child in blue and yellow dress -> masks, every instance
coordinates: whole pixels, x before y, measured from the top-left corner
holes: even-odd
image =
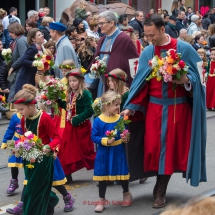
[[[20,122],[21,116],[19,113],[15,113],[12,117],[11,119],[8,127],[3,138],[2,144],[1,147],[2,149],[6,149],[7,147],[7,141],[12,140],[12,139],[16,141],[17,140],[21,137],[22,134]],[[19,187],[18,180],[18,176],[19,172],[18,168],[22,168],[23,166],[23,161],[21,157],[18,158],[14,156],[16,155],[11,155],[8,160],[8,167],[11,167],[11,173],[12,179],[10,180],[10,184],[6,192],[8,195],[12,195],[14,194],[16,189]]]
[[[93,142],[98,145],[94,168],[94,173],[93,180],[99,181],[99,201],[100,203],[96,206],[95,211],[101,213],[104,209],[105,200],[106,184],[108,180],[113,181],[119,180],[123,190],[123,200],[121,206],[126,207],[131,206],[132,196],[129,191],[128,186],[129,174],[123,142],[128,142],[128,137],[122,138],[118,131],[115,137],[109,138],[106,136],[106,132],[110,130],[114,130],[116,126],[120,119],[119,110],[120,110],[121,96],[113,91],[108,91],[101,97],[102,107],[102,114],[97,117],[94,121],[91,138]]]

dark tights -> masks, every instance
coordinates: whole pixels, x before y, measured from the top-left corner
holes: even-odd
[[[107,182],[105,181],[99,181],[99,197],[101,198],[105,198],[106,189],[107,185]],[[121,180],[119,181],[123,189],[123,193],[127,192],[129,191],[128,186],[128,180]]]
[[[53,186],[55,189],[63,195],[63,197],[65,197],[69,194],[68,193],[64,185],[60,185],[58,186]]]
[[[17,167],[11,167],[11,173],[12,179],[17,179],[18,177],[19,171]]]

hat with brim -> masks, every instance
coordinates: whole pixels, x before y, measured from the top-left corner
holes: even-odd
[[[66,25],[65,27],[62,23],[58,22],[52,23],[52,21],[49,25],[49,27],[50,29],[58,31],[63,32],[66,30]]]
[[[175,16],[171,15],[170,17],[169,15],[169,20],[177,21],[177,18]]]

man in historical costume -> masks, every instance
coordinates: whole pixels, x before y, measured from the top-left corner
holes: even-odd
[[[49,25],[50,31],[50,35],[55,43],[56,41],[56,46],[57,52],[55,62],[55,74],[58,78],[62,79],[63,77],[63,75],[60,69],[58,68],[59,66],[63,61],[68,59],[73,60],[77,68],[79,67],[78,60],[77,56],[73,47],[70,41],[66,35],[65,34],[66,26],[58,22],[54,22],[56,23],[50,23]]]
[[[124,111],[121,113],[128,116],[140,111],[145,117],[144,152],[143,166],[145,172],[156,172],[157,176],[157,181],[153,191],[154,200],[153,207],[156,208],[164,207],[166,203],[165,197],[167,186],[171,176],[175,172],[181,172],[186,173],[186,180],[190,182],[191,186],[198,186],[200,182],[206,182],[205,152],[206,142],[206,123],[205,100],[205,87],[201,85],[199,73],[197,67],[197,63],[201,61],[196,52],[185,42],[172,38],[165,33],[165,25],[163,19],[158,15],[154,14],[145,20],[144,25],[144,32],[153,45],[148,46],[143,52],[140,58],[138,71],[133,81],[128,98],[124,106]],[[174,80],[171,82],[158,81],[154,78],[147,82],[146,79],[151,73],[151,69],[148,63],[155,55],[164,57],[169,49],[175,49],[177,53],[181,53],[182,58],[188,66],[188,73],[180,78],[180,81]],[[178,87],[173,91],[173,83]]]
[[[131,39],[125,33],[120,31],[117,27],[117,19],[115,14],[111,11],[106,11],[99,14],[99,26],[101,29],[101,33],[106,35],[100,39],[97,48],[92,61],[93,64],[95,57],[99,56],[103,60],[106,62],[107,66],[105,73],[109,73],[112,69],[118,68],[122,69],[128,76],[128,83],[129,87],[133,79],[130,74],[129,63],[129,59],[138,58],[138,54],[136,48],[133,43]],[[100,97],[104,92],[106,83],[104,75],[102,76],[99,83],[98,91],[97,96]]]

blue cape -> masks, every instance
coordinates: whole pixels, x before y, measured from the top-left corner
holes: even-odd
[[[205,87],[201,83],[199,74],[197,66],[197,62],[201,61],[197,53],[191,46],[191,45],[182,41],[178,40],[177,45],[177,53],[181,53],[182,58],[186,63],[189,67],[187,75],[192,85],[193,98],[192,99],[192,123],[191,140],[186,175],[186,179],[187,183],[190,179],[190,186],[198,186],[200,182],[207,182],[206,171],[206,160],[205,156],[206,148],[206,116],[205,93]],[[130,103],[130,102],[138,93],[142,89],[146,82],[145,78],[146,79],[149,75],[151,70],[148,64],[149,60],[153,59],[154,53],[154,46],[150,45],[143,51],[139,60],[139,64],[138,71],[133,81],[131,86],[130,91],[128,98],[125,103],[124,109],[130,109],[136,111],[142,111],[144,114],[145,110],[141,107]]]

